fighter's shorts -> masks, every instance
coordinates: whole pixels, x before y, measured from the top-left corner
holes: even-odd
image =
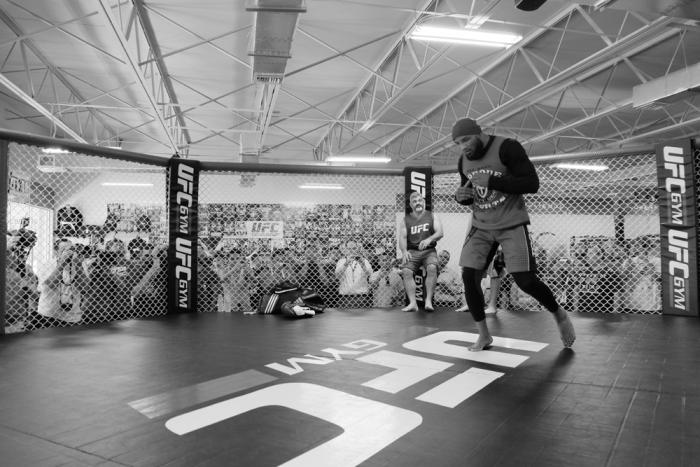
[[[461,267],[467,267],[479,270],[485,270],[496,253],[499,243],[502,248],[506,268],[509,273],[513,273],[530,271],[537,272],[536,263],[532,251],[529,233],[526,225],[521,225],[509,229],[489,231],[472,227],[466,237],[462,250],[459,263]]]

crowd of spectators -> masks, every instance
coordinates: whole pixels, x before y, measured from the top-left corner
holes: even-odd
[[[81,239],[58,237],[53,243],[53,260],[38,271],[33,271],[28,260],[28,255],[22,252],[22,235],[14,231],[8,233],[7,254],[8,299],[5,322],[15,330],[30,330],[45,327],[75,324],[89,324],[132,317],[164,313],[166,307],[165,286],[167,261],[165,243],[154,246],[144,238],[136,237],[127,244],[113,235],[108,239],[93,243],[85,243]]]
[[[563,252],[548,251],[542,247],[536,248],[540,273],[547,278],[560,302],[568,309],[583,312],[659,312],[661,308],[661,268],[659,235],[646,235],[620,242],[611,237],[573,237],[571,242],[568,255]]]
[[[284,239],[251,239],[222,235],[200,237],[198,286],[198,310],[204,312],[255,312],[262,297],[276,285],[285,282],[316,290],[329,307],[364,308],[393,308],[405,305],[406,298],[394,230],[378,227],[361,234],[353,234],[357,224],[371,225],[371,219],[386,218],[385,207],[344,207],[331,210],[299,210],[284,214],[274,208],[236,211],[237,219],[261,218],[280,219],[285,223]],[[7,248],[6,325],[18,329],[34,329],[54,325],[87,324],[164,313],[166,309],[166,252],[165,237],[155,242],[153,238],[137,236],[127,242],[112,234],[93,242],[57,236],[54,246],[53,262],[40,271],[33,271],[27,258],[37,236],[27,230],[8,231]],[[551,284],[559,300],[570,310],[601,312],[659,312],[661,305],[659,235],[646,235],[620,243],[611,238],[575,238],[567,250],[550,251],[536,246],[540,274]],[[439,261],[435,300],[436,307],[457,308],[464,306],[464,292],[459,272],[449,267],[450,252],[439,249]],[[517,291],[507,275],[502,280],[499,296],[499,308],[517,308],[519,301]],[[223,213],[209,210],[210,220],[212,211],[222,219]],[[342,226],[339,234],[333,224]]]

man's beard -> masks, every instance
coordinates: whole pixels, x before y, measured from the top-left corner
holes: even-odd
[[[470,144],[463,149],[463,153],[468,160],[477,160],[482,158],[485,153],[484,149],[484,145],[480,138],[475,138]]]

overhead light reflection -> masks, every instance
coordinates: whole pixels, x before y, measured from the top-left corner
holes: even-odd
[[[339,184],[333,183],[307,183],[305,184],[299,185],[299,188],[304,189],[309,189],[330,190],[341,190],[345,188],[344,186]]]
[[[564,169],[580,170],[597,171],[603,171],[608,170],[609,167],[604,165],[593,165],[583,164],[561,163],[557,163],[552,166],[557,168]]]

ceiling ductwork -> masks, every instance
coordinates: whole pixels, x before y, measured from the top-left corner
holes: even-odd
[[[240,151],[242,159],[251,160],[252,156],[259,156],[263,147],[264,134],[270,123],[276,100],[279,94],[282,80],[284,76],[288,60],[291,56],[291,47],[298,20],[299,14],[306,11],[305,0],[249,0],[246,7],[247,11],[254,12],[256,16],[251,48],[249,55],[253,57],[253,77],[256,87],[255,108],[259,110],[255,132],[241,135],[241,144]]]
[[[284,75],[288,59],[291,58],[291,46],[298,19],[298,15],[306,11],[304,0],[250,0],[245,9],[256,13],[252,50],[248,53],[253,57],[253,80],[263,79],[268,80],[273,78],[281,80]]]
[[[663,77],[655,79],[633,87],[633,107],[641,107],[653,103],[666,104],[689,98],[700,93],[700,63],[675,71]]]

